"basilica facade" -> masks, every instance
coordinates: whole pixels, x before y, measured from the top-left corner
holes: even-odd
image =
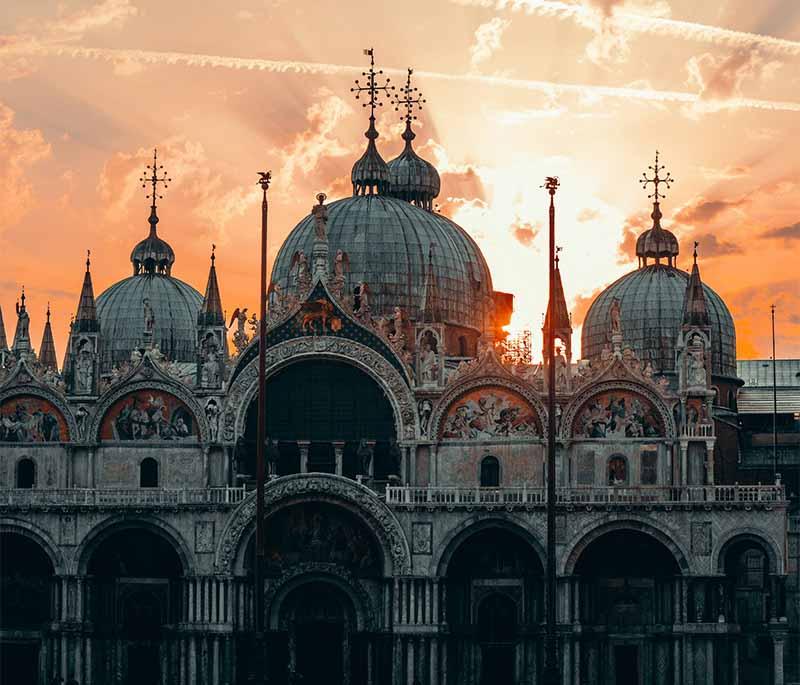
[[[486,261],[469,233],[433,209],[441,184],[435,167],[415,153],[409,108],[402,154],[387,163],[380,155],[372,116],[364,155],[352,167],[353,196],[329,202],[322,193],[285,241],[273,265],[266,326],[268,479],[265,490],[265,579],[257,589],[253,581],[259,325],[244,309],[225,322],[213,253],[204,294],[174,276],[175,252],[159,234],[155,189],[147,236],[131,251],[131,275],[95,296],[88,258],[64,362],[59,372],[48,322],[38,355],[31,344],[27,301],[20,299],[13,342],[0,338],[0,544],[2,579],[0,646],[4,673],[19,683],[214,685],[253,682],[263,666],[268,682],[346,685],[511,685],[539,683],[543,662],[547,370],[507,353],[502,339],[512,306],[512,295],[495,291]],[[722,685],[797,681],[796,538],[785,490],[780,482],[750,483],[739,470],[740,435],[734,322],[723,300],[702,280],[696,254],[690,274],[675,267],[679,242],[664,228],[657,191],[652,226],[637,241],[638,267],[597,296],[583,324],[581,358],[571,352],[571,326],[559,274],[549,311],[561,344],[556,358],[557,436],[556,569],[559,662],[564,685]],[[265,658],[257,659],[253,630],[256,592],[264,596]]]

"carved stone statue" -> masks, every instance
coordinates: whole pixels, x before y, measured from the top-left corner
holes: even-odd
[[[400,476],[402,455],[401,454],[401,450],[396,440],[390,441],[388,456],[389,474],[393,475]]]
[[[356,454],[362,475],[370,475],[370,469],[373,453],[372,449],[368,444],[366,440],[362,438],[359,442]]]
[[[428,399],[423,399],[418,404],[418,410],[420,421],[420,427],[423,434],[427,432],[429,422],[432,411],[432,402]]]
[[[276,475],[280,454],[277,444],[274,439],[269,438],[265,447],[265,459],[267,466],[268,473],[271,475]]]
[[[86,425],[89,414],[89,410],[84,406],[82,405],[78,407],[75,413],[76,422],[78,430],[79,436],[84,437]]]
[[[248,337],[245,331],[245,326],[247,322],[247,314],[248,308],[236,308],[233,313],[228,327],[232,327],[235,321],[237,328],[233,335],[233,342],[238,352],[241,352],[246,346],[248,342]]]
[[[16,303],[16,310],[18,318],[18,324],[17,328],[20,339],[30,339],[29,330],[30,318],[24,303],[24,292],[23,294],[23,303],[21,307],[19,302]]]
[[[370,312],[370,291],[367,283],[362,281],[354,287],[354,299],[353,310],[359,317],[363,319],[369,316]]]
[[[155,321],[154,313],[149,298],[144,298],[142,301],[143,309],[144,329],[145,333],[153,334]]]
[[[204,409],[207,422],[209,426],[209,436],[211,442],[217,442],[219,434],[219,422],[221,410],[217,401],[215,398],[209,398],[205,405]]]
[[[300,297],[307,292],[311,285],[311,274],[306,255],[302,250],[298,250],[293,256],[289,269],[295,273],[295,277],[296,291]]]
[[[704,357],[705,348],[702,342],[698,336],[693,336],[692,340],[689,346],[689,353],[687,361],[687,381],[690,386],[706,386],[706,373]]]
[[[563,388],[567,386],[568,376],[567,361],[560,347],[556,351],[557,353],[555,357],[555,364],[556,388]]]
[[[328,210],[324,203],[326,199],[326,195],[323,193],[319,193],[316,197],[318,204],[313,206],[311,212],[314,218],[315,234],[316,239],[322,241],[327,240],[326,230],[326,226],[328,218]]]
[[[216,345],[209,343],[206,347],[204,354],[204,358],[201,370],[201,382],[204,387],[217,387],[221,384],[220,365]]]
[[[74,380],[75,386],[75,391],[80,394],[89,394],[92,390],[94,370],[94,364],[90,341],[84,339],[79,344],[75,362],[75,376]]]
[[[622,334],[621,323],[621,317],[620,302],[618,298],[614,298],[611,305],[610,312],[611,332],[612,336]]]
[[[347,253],[339,248],[334,259],[334,274],[330,283],[331,289],[336,297],[341,300],[344,293],[345,282],[346,278],[346,272],[350,269],[349,257]]]
[[[394,327],[394,331],[389,338],[393,345],[399,349],[403,349],[405,346],[405,335],[402,309],[397,305],[394,309],[393,319]]]

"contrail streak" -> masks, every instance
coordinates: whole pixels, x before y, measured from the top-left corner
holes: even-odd
[[[0,54],[14,54],[24,56],[61,56],[117,62],[130,62],[152,65],[180,65],[194,67],[209,67],[282,73],[335,75],[359,75],[365,70],[362,66],[300,61],[255,59],[191,53],[99,48],[56,45],[19,45],[1,50]],[[622,99],[685,104],[701,104],[705,102],[695,93],[585,84],[564,83],[473,74],[456,74],[418,70],[416,74],[420,77],[449,82],[479,83],[488,86],[555,94],[592,95]],[[733,98],[708,103],[715,109],[753,109],[800,112],[800,102],[766,100],[745,98]],[[406,76],[406,69],[384,68],[386,74]]]
[[[735,48],[758,48],[766,52],[793,57],[800,56],[800,42],[782,39],[760,34],[732,30],[715,26],[642,14],[621,9],[615,9],[611,15],[612,20],[616,26],[634,32],[672,37]],[[564,19],[572,19],[583,25],[593,26],[597,24],[598,13],[583,5],[566,3],[559,0],[450,0],[453,4],[481,7],[498,11],[522,12],[527,14]]]

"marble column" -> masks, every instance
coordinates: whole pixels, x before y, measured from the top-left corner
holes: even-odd
[[[785,635],[781,634],[773,634],[773,685],[784,685],[784,653]]]
[[[310,441],[302,440],[297,442],[300,453],[300,473],[308,473],[308,458],[310,445]]]
[[[335,471],[336,475],[341,476],[343,475],[343,453],[345,442],[343,441],[333,441],[333,446],[335,454]]]

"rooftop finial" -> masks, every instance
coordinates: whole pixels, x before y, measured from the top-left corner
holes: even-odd
[[[350,91],[356,93],[355,98],[360,100],[360,95],[364,92],[368,93],[368,101],[363,103],[362,106],[370,108],[370,125],[368,130],[365,134],[367,138],[374,139],[379,137],[374,125],[375,121],[375,108],[383,106],[383,104],[380,100],[380,95],[382,91],[388,96],[390,91],[394,90],[394,86],[389,85],[391,79],[387,77],[383,85],[379,85],[378,78],[383,75],[383,70],[375,70],[374,53],[374,48],[364,49],[364,55],[370,56],[370,67],[368,71],[362,72],[362,76],[367,77],[366,84],[362,86],[357,78],[355,81],[355,87],[351,88]]]
[[[426,102],[418,88],[411,86],[411,77],[413,73],[413,69],[408,67],[407,80],[406,85],[401,88],[395,96],[394,100],[395,110],[400,111],[401,107],[405,107],[405,113],[402,117],[406,123],[406,129],[402,136],[409,143],[415,136],[411,128],[412,121],[416,120],[417,117],[413,113],[415,106],[418,110],[422,110],[422,105]]]
[[[212,248],[211,255],[210,260],[211,258],[211,263],[212,267],[214,266],[215,262],[215,253],[216,245],[212,243]]]
[[[51,312],[50,307],[50,303],[48,300],[47,304],[46,315],[46,323],[50,323]]]
[[[647,166],[653,173],[653,178],[648,178],[646,172],[643,172],[640,182],[645,190],[648,185],[652,183],[654,187],[653,193],[648,194],[648,198],[652,198],[657,205],[659,201],[667,196],[659,191],[659,185],[663,183],[668,190],[674,181],[669,172],[662,178],[658,174],[665,169],[664,165],[659,165],[659,152],[656,150],[654,165]]]
[[[693,258],[695,266],[697,264],[698,250],[699,243],[698,241],[694,241],[694,245]]]
[[[172,179],[167,176],[165,171],[160,178],[158,175],[159,170],[163,170],[164,166],[157,163],[157,148],[154,148],[153,165],[147,165],[143,176],[139,179],[142,184],[142,188],[147,188],[148,183],[152,186],[152,190],[146,197],[151,199],[151,212],[149,222],[151,225],[151,232],[155,232],[155,227],[158,222],[157,211],[157,200],[162,199],[162,195],[158,193],[157,187],[159,183],[163,184],[165,190]]]
[[[24,286],[23,284],[21,287],[21,304],[19,309],[23,311],[25,310],[25,302],[26,298]]]
[[[86,268],[86,269],[87,274],[90,270],[90,262],[91,250],[87,248]]]

